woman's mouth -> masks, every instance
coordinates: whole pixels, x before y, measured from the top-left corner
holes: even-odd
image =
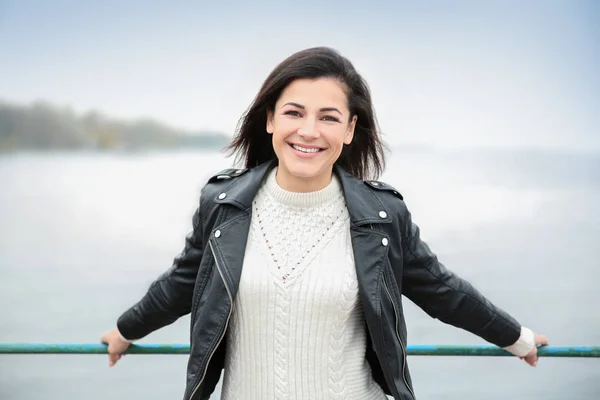
[[[303,153],[310,154],[317,153],[324,150],[324,149],[317,147],[308,147],[302,146],[295,144],[290,144],[290,145],[293,149]]]

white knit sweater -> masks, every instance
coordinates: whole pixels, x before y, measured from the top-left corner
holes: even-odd
[[[382,389],[373,381],[369,365],[365,359],[366,341],[365,323],[360,302],[349,229],[349,218],[340,184],[335,177],[327,187],[317,192],[295,193],[285,191],[277,185],[274,169],[255,198],[252,220],[244,260],[243,270],[228,331],[222,399],[387,399]]]

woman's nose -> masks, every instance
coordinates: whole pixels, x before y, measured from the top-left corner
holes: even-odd
[[[298,134],[303,137],[312,138],[318,137],[319,134],[316,126],[315,121],[307,119],[303,125],[302,125],[298,131]]]

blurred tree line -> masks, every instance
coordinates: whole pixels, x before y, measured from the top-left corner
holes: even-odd
[[[78,116],[70,108],[61,108],[47,102],[38,101],[28,106],[15,105],[0,101],[0,151],[6,151],[23,149],[46,150],[94,149],[101,150],[131,150],[155,148],[221,148],[227,144],[229,137],[221,132],[196,132],[190,133],[168,127],[156,121],[148,119],[132,121],[124,121],[109,118],[97,112],[93,111]]]

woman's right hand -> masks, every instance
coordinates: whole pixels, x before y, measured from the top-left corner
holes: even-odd
[[[101,342],[108,345],[109,361],[109,367],[114,366],[120,358],[124,355],[121,353],[125,352],[130,345],[130,343],[123,340],[118,328],[114,328],[109,331],[104,333],[101,337]]]

